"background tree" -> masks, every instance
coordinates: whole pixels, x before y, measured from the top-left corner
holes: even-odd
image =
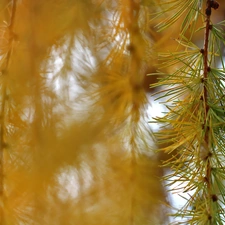
[[[224,191],[223,181],[223,126],[224,122],[223,81],[224,68],[223,63],[223,22],[214,25],[211,21],[216,2],[191,0],[186,1],[120,0],[116,1],[108,0],[53,0],[1,0],[0,8],[0,148],[0,225],[21,224],[76,224],[83,225],[168,224],[170,219],[165,213],[173,210],[167,209],[165,205],[170,205],[162,177],[169,173],[168,179],[185,182],[185,187],[180,192],[194,190],[187,199],[187,204],[179,211],[175,212],[175,216],[184,218],[184,223],[193,224],[222,224]],[[158,135],[154,135],[149,121],[155,109],[153,103],[155,91],[159,97],[167,97],[167,115],[156,120],[157,125],[163,123]],[[214,20],[223,21],[223,5],[222,3]],[[159,83],[153,85],[161,75]],[[162,159],[165,167],[160,167]],[[168,53],[161,54],[162,49]]]

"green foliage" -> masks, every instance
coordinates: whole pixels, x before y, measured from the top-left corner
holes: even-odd
[[[178,224],[224,224],[224,199],[225,189],[222,172],[224,169],[224,64],[223,60],[224,38],[223,21],[216,24],[211,23],[211,15],[217,7],[217,2],[213,1],[202,1],[204,7],[199,7],[199,1],[171,1],[172,6],[166,10],[176,9],[176,13],[161,22],[158,27],[161,30],[170,27],[185,13],[181,27],[179,38],[176,40],[179,46],[176,51],[172,51],[168,53],[159,54],[159,58],[163,61],[161,69],[170,67],[170,73],[162,72],[162,77],[159,82],[154,86],[162,86],[159,99],[164,98],[168,111],[162,118],[156,118],[156,122],[162,124],[164,129],[156,133],[159,143],[165,145],[160,149],[172,155],[170,159],[164,162],[164,165],[172,169],[172,173],[165,177],[169,185],[173,185],[172,191],[177,193],[185,199],[186,203],[182,208],[177,210],[173,216],[178,218]],[[202,48],[197,47],[189,37],[184,37],[188,27],[192,27],[193,19],[197,20],[198,15],[194,16],[194,12],[204,16],[204,24],[197,26],[192,30],[193,34],[192,37],[200,30],[204,29],[204,32]]]

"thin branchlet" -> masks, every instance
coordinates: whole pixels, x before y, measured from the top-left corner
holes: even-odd
[[[157,121],[171,125],[169,136],[172,140],[172,144],[167,140],[167,146],[160,150],[171,153],[178,151],[179,158],[173,157],[166,161],[164,165],[169,166],[173,171],[172,175],[178,183],[182,183],[183,179],[185,184],[188,183],[185,191],[195,190],[195,194],[190,196],[187,200],[187,205],[195,205],[195,210],[191,212],[194,217],[190,216],[188,207],[185,206],[174,215],[178,217],[186,218],[190,224],[198,224],[204,218],[207,224],[216,224],[222,214],[218,209],[219,203],[218,198],[222,194],[214,191],[219,187],[215,180],[215,172],[214,167],[222,168],[222,163],[219,155],[215,150],[222,149],[217,142],[217,132],[216,127],[220,128],[218,124],[222,124],[223,119],[219,117],[219,112],[221,115],[221,107],[218,107],[218,101],[222,107],[223,103],[222,96],[224,90],[218,90],[221,86],[219,74],[223,74],[219,70],[214,68],[214,63],[217,64],[218,55],[219,49],[218,42],[221,42],[222,37],[218,30],[218,25],[212,25],[211,18],[213,12],[219,8],[219,3],[214,0],[206,0],[204,9],[192,7],[196,10],[201,10],[204,17],[204,25],[203,47],[197,50],[191,40],[182,33],[179,43],[186,50],[178,52],[173,52],[170,54],[161,54],[164,58],[168,57],[168,64],[164,64],[173,70],[172,66],[176,65],[176,72],[166,75],[164,80],[159,83],[169,88],[160,92],[159,94],[166,93],[163,97],[170,97],[167,102],[172,102],[173,107],[168,107],[168,113]],[[174,18],[178,18],[182,13],[178,11]],[[170,21],[165,23],[165,27],[171,26]],[[158,137],[163,136],[163,132],[160,131]],[[174,190],[181,190],[181,187]],[[186,22],[191,21],[186,18]],[[192,128],[196,126],[196,131]],[[183,3],[178,1],[180,3],[181,7]],[[165,178],[169,181],[168,176]],[[171,184],[175,184],[174,180]],[[195,216],[199,213],[199,217]],[[184,224],[187,224],[185,220]]]
[[[206,18],[205,23],[206,23],[205,27],[204,46],[202,54],[203,54],[203,62],[204,70],[203,75],[205,82],[203,83],[204,95],[204,104],[205,108],[204,121],[204,126],[207,126],[207,129],[205,129],[205,134],[204,139],[206,151],[210,152],[211,145],[210,141],[211,141],[210,135],[212,127],[211,128],[208,124],[210,119],[209,118],[209,100],[208,91],[209,85],[208,80],[208,76],[211,71],[211,69],[209,63],[209,46],[210,42],[209,38],[211,29],[212,29],[212,25],[210,20],[212,12],[212,9],[216,9],[220,6],[219,5],[216,1],[212,0],[207,0],[206,4],[205,17]],[[215,197],[209,198],[212,194],[212,171],[211,173],[212,167],[210,157],[207,157],[206,164],[206,173],[207,185],[208,199],[210,199],[214,202],[216,198]],[[210,216],[211,217],[208,218],[211,225],[213,223],[212,216],[215,214],[211,211],[214,209],[212,209],[210,201],[209,200],[208,212]]]

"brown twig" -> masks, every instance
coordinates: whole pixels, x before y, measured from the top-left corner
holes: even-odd
[[[213,0],[207,0],[205,13],[206,19],[205,33],[204,42],[204,48],[202,52],[203,56],[203,63],[204,67],[203,74],[203,80],[204,88],[203,86],[204,92],[204,103],[205,109],[204,120],[205,138],[204,136],[206,150],[209,157],[207,157],[206,178],[207,180],[208,198],[211,199],[212,193],[211,194],[212,188],[211,189],[212,183],[212,179],[211,172],[212,168],[211,165],[210,158],[212,154],[210,150],[210,141],[209,137],[210,129],[211,129],[209,124],[208,123],[208,114],[209,110],[208,99],[208,89],[207,91],[208,85],[208,73],[209,75],[211,69],[210,68],[208,61],[208,55],[209,39],[210,31],[212,27],[210,20],[212,9],[217,9],[219,6],[218,2],[217,2]],[[208,219],[211,225],[213,223],[212,218],[212,216],[211,207],[208,207]]]

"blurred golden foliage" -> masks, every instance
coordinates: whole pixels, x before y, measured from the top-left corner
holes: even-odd
[[[48,1],[16,0],[5,0],[0,2],[0,64],[1,68],[0,85],[1,98],[0,123],[0,225],[11,224],[77,224],[81,225],[94,224],[161,224],[166,218],[163,212],[164,191],[160,179],[162,172],[150,148],[151,136],[145,115],[147,103],[146,92],[146,74],[154,70],[153,41],[151,37],[149,15],[151,9],[137,1],[90,1],[53,0]],[[153,82],[157,79],[152,76],[147,82]]]
[[[156,88],[149,89],[149,85],[158,81],[158,63],[157,58],[158,52],[174,50],[178,46],[175,40],[179,38],[180,28],[174,23],[169,31],[157,32],[155,26],[162,18],[152,20],[154,16],[161,8],[162,1],[146,0],[104,0],[0,0],[0,160],[0,225],[38,224],[49,225],[96,225],[147,225],[168,224],[165,206],[167,200],[162,180],[163,170],[159,165],[161,160],[169,157],[167,153],[156,154],[154,150],[158,148],[153,145],[154,140],[146,110],[149,104],[149,94],[154,93]],[[225,3],[221,3],[222,10],[216,15],[215,20],[224,15]],[[198,41],[202,42],[202,32],[193,37]],[[173,13],[167,12],[165,18]]]

